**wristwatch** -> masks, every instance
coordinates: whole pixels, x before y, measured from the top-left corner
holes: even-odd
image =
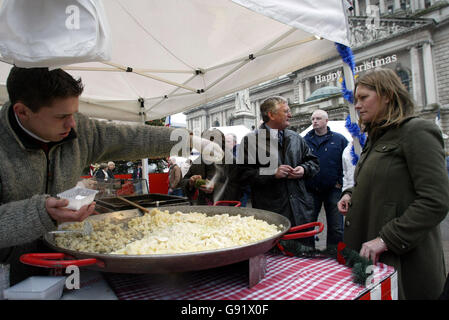
[[[379,236],[378,237],[381,241],[384,245],[385,243],[385,245],[387,249],[384,251],[388,251],[388,248],[384,240]]]

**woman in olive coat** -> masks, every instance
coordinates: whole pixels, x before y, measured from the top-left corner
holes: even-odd
[[[359,77],[356,84],[355,99],[355,107],[360,117],[359,121],[368,133],[368,139],[362,152],[354,174],[355,186],[344,193],[338,205],[340,212],[346,215],[344,235],[344,242],[352,249],[360,251],[360,255],[371,259],[374,263],[378,261],[394,267],[398,273],[398,299],[437,299],[442,292],[446,275],[439,223],[445,218],[449,209],[449,181],[446,173],[443,142],[441,132],[433,122],[413,117],[414,105],[401,81],[392,70],[378,69]]]

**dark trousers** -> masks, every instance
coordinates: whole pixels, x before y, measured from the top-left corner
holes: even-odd
[[[439,296],[439,300],[449,300],[449,273],[448,276],[447,276],[443,291],[440,297]]]
[[[332,245],[336,245],[343,240],[343,215],[338,211],[337,204],[340,199],[341,195],[341,189],[333,188],[326,192],[311,192],[314,200],[314,212],[313,221],[317,221],[321,209],[323,203],[326,214],[327,232],[326,246]]]

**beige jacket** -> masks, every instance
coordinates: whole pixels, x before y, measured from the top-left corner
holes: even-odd
[[[169,156],[170,150],[178,141],[170,141],[170,134],[174,128],[140,125],[133,126],[119,125],[91,119],[81,114],[76,115],[76,127],[70,136],[50,149],[48,159],[41,149],[29,144],[17,135],[11,126],[12,118],[9,105],[4,105],[0,112],[0,262],[5,260],[11,250],[1,249],[19,245],[38,239],[46,232],[55,228],[55,224],[47,213],[45,207],[45,199],[47,195],[55,196],[56,194],[75,186],[80,179],[83,169],[94,163],[103,162],[111,160],[134,160],[144,158],[160,158]]]

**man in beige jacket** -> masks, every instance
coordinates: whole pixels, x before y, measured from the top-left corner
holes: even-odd
[[[118,159],[160,158],[169,156],[171,148],[178,142],[169,140],[173,128],[142,125],[134,126],[118,125],[91,119],[78,113],[79,97],[84,89],[81,80],[76,80],[63,70],[57,69],[50,71],[46,68],[36,68],[26,69],[13,67],[7,80],[7,86],[10,102],[4,105],[0,112],[0,263],[11,263],[11,285],[29,275],[19,260],[21,254],[38,249],[36,241],[47,232],[55,229],[59,223],[70,221],[82,221],[92,214],[96,203],[83,206],[77,211],[67,209],[68,200],[55,198],[57,194],[75,186],[80,179],[83,169],[94,163]]]

